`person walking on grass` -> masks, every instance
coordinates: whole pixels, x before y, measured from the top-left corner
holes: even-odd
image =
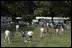
[[[28,33],[27,33],[29,37],[29,43],[32,41],[33,31],[28,31]]]
[[[9,43],[10,45],[10,32],[11,31],[7,30],[5,32],[5,37],[4,44],[6,41],[6,39]]]
[[[26,32],[25,31],[21,31],[22,40],[25,42],[27,42],[26,37]]]
[[[44,26],[40,28],[40,37],[44,37]]]

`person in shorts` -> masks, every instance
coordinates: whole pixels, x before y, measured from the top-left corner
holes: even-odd
[[[27,33],[29,37],[29,43],[32,39],[33,33],[33,31],[28,31],[28,33]]]
[[[27,42],[26,37],[26,32],[25,31],[21,31],[22,40],[25,42]]]

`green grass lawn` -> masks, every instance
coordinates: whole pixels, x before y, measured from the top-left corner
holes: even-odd
[[[64,30],[64,34],[63,35],[57,34],[58,35],[54,34],[54,29],[50,29],[50,33],[49,31],[48,35],[45,36],[45,38],[40,38],[40,30],[39,32],[40,27],[39,26],[37,27],[21,27],[20,30],[31,30],[29,29],[33,30],[34,34],[33,35],[33,39],[31,43],[27,42],[23,42],[21,39],[21,37],[19,33],[19,32],[14,33],[16,34],[15,37],[16,37],[14,42],[10,42],[12,43],[10,45],[7,41],[6,43],[3,42],[5,37],[3,36],[5,36],[4,31],[6,29],[1,29],[1,47],[71,47],[71,30],[66,29]],[[15,32],[15,28],[8,28],[13,31],[14,30]],[[27,37],[28,39],[28,36]]]

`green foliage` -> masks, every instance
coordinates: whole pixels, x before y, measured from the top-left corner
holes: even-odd
[[[30,19],[33,19],[31,18],[37,16],[37,15],[42,16],[53,16],[51,17],[55,16],[60,17],[58,16],[67,17],[69,16],[70,18],[71,14],[70,16],[71,12],[71,7],[68,6],[72,4],[70,2],[60,1],[29,1],[31,2],[27,1],[1,1],[1,15],[4,16],[2,15],[7,16],[11,16],[9,15],[13,16],[13,13],[14,15],[17,11],[18,14],[22,14],[20,15],[25,19],[29,18]],[[28,17],[28,15],[31,15],[32,17]]]

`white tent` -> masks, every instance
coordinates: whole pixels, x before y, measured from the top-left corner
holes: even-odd
[[[52,17],[36,17],[36,19],[52,19]]]
[[[36,19],[51,19],[53,18],[51,17],[36,17]],[[53,19],[69,19],[69,17],[64,18],[66,17],[54,17]]]
[[[23,19],[20,17],[16,17],[16,19]]]

